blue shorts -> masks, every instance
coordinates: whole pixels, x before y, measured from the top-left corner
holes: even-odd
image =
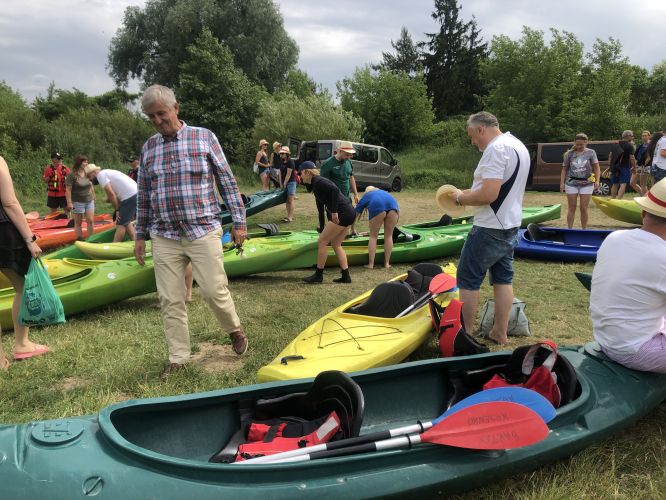
[[[490,277],[490,284],[507,285],[512,284],[513,272],[513,252],[518,243],[518,228],[504,230],[473,226],[468,235],[458,262],[457,277],[457,285],[462,289],[474,291],[479,290],[488,270]]]
[[[131,221],[135,218],[136,214],[137,198],[137,194],[125,200],[120,202],[118,210],[118,218],[117,225],[121,226],[125,226],[131,223]]]
[[[658,182],[663,179],[666,178],[666,169],[653,165],[651,168],[651,173],[653,177],[655,183]]]
[[[619,175],[611,175],[611,184],[615,185],[618,184],[628,184],[630,180],[631,176],[631,169],[628,167],[621,167],[620,170]]]
[[[297,186],[297,182],[293,181],[294,182],[288,182],[287,185],[287,194],[288,196],[292,196],[296,194]]]
[[[94,200],[89,202],[73,202],[73,207],[72,212],[76,214],[84,214],[91,211],[94,212],[95,208],[95,204]]]

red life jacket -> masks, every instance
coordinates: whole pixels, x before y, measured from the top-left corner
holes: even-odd
[[[490,350],[484,345],[478,342],[465,331],[461,313],[463,302],[453,298],[444,310],[433,300],[430,301],[430,309],[433,326],[438,335],[439,341],[439,346],[442,357],[462,356],[486,353]]]
[[[507,364],[505,376],[496,374],[484,385],[483,389],[514,386],[521,387],[536,391],[550,401],[556,409],[561,403],[561,393],[557,383],[557,376],[553,370],[558,357],[557,346],[550,339],[531,346],[527,349],[516,350]],[[537,352],[541,348],[547,349],[551,352],[539,366],[535,366],[535,359]]]
[[[53,165],[46,166],[45,176],[47,176],[48,174],[47,181],[48,196],[53,197],[60,197],[66,195],[66,191],[65,180],[66,176],[69,172],[69,168],[63,164],[58,168],[53,167]]]
[[[283,422],[273,425],[254,422],[250,424],[248,432],[248,442],[240,445],[234,461],[242,461],[251,458],[273,454],[328,442],[340,431],[340,421],[335,410],[322,420],[318,419],[316,428],[306,435],[294,437],[285,437],[285,434],[290,434],[287,430],[290,424]]]

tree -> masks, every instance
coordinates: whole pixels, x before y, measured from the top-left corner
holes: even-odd
[[[391,45],[395,51],[395,54],[387,52],[382,52],[383,60],[379,65],[373,65],[372,68],[376,70],[382,69],[394,72],[398,72],[403,71],[413,77],[418,72],[422,71],[422,66],[420,60],[420,55],[417,46],[413,41],[407,29],[403,26],[401,29],[401,35],[397,42],[391,41]]]
[[[282,85],[289,70],[294,67],[298,57],[298,49],[295,43],[284,30],[282,18],[273,0],[148,0],[144,8],[132,6],[126,8],[122,25],[112,39],[108,59],[108,69],[117,86],[125,86],[130,78],[142,79],[145,86],[156,83],[172,87],[178,85],[180,65],[188,59],[187,49],[206,27],[217,40],[227,46],[233,56],[233,64],[244,71],[250,80],[272,91]]]
[[[211,129],[217,136],[232,158],[237,158],[241,155],[246,142],[249,138],[258,110],[258,105],[265,92],[261,87],[251,82],[244,72],[234,66],[232,54],[229,49],[218,41],[208,29],[204,29],[193,45],[187,48],[188,58],[180,67],[180,81],[175,90],[181,107],[180,116],[186,121]]]
[[[353,76],[336,84],[342,107],[365,120],[366,128],[364,134],[364,141],[397,149],[418,142],[430,133],[434,117],[423,76],[418,74],[413,79],[405,72],[394,73],[383,69],[374,75],[369,67],[356,70]]]
[[[571,140],[575,133],[586,130],[580,128],[583,112],[584,90],[589,84],[589,78],[583,77],[583,46],[573,34],[551,30],[551,44],[546,45],[543,32],[524,27],[521,39],[514,41],[505,36],[494,37],[491,45],[490,58],[483,64],[482,76],[493,88],[487,98],[487,108],[498,116],[503,127],[510,130],[525,141]]]
[[[436,118],[441,120],[449,116],[478,111],[481,98],[487,93],[480,75],[480,66],[487,56],[487,43],[483,43],[475,19],[468,22],[461,21],[458,16],[460,8],[456,0],[435,0],[435,10],[431,15],[440,25],[439,33],[426,33],[430,40],[420,45],[427,48],[423,54],[423,63],[429,95],[432,97]]]
[[[261,139],[266,139],[270,142],[277,140],[285,145],[288,137],[295,137],[304,140],[313,140],[325,138],[338,138],[353,141],[360,141],[364,125],[362,119],[334,104],[331,98],[326,94],[312,94],[304,98],[300,97],[293,93],[282,92],[271,96],[267,96],[260,105],[260,111],[255,123],[253,135],[255,145]]]

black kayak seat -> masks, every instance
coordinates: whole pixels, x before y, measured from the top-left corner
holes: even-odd
[[[386,318],[393,318],[413,304],[415,299],[414,294],[410,285],[402,281],[393,281],[382,283],[375,287],[368,298],[362,303],[348,309],[346,313]]]
[[[392,234],[393,242],[396,243],[401,243],[410,242],[414,240],[414,235],[406,232],[399,228],[395,227]]]
[[[429,287],[433,277],[442,273],[441,266],[433,263],[419,263],[409,270],[405,282],[411,286],[414,292],[416,301],[429,293]]]
[[[274,223],[258,223],[257,226],[265,231],[267,236],[271,236],[280,234],[280,231],[278,225]]]
[[[555,241],[564,243],[564,237],[562,233],[557,231],[550,231],[542,229],[539,225],[534,223],[528,224],[525,236],[528,239],[535,242],[538,241]]]
[[[295,416],[310,420],[327,415],[332,411],[336,412],[341,421],[342,435],[337,439],[341,439],[358,436],[363,420],[365,407],[364,398],[361,388],[346,374],[340,371],[331,370],[322,372],[316,376],[310,389],[304,393],[296,393],[274,398],[266,398],[257,400],[255,404],[255,417],[259,420],[265,420],[278,417]]]
[[[423,262],[424,263],[419,263],[413,266],[412,270],[418,272],[423,275],[427,277],[433,277],[443,272],[441,266],[435,263]]]

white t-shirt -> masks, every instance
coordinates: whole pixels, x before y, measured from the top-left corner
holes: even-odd
[[[656,145],[654,153],[652,162],[653,165],[666,170],[666,158],[660,155],[661,151],[666,149],[666,136],[659,139]]]
[[[504,183],[513,175],[519,159],[519,167],[516,179],[511,189],[496,214],[490,204],[474,208],[474,225],[497,229],[508,229],[520,227],[522,217],[522,203],[526,184],[530,168],[530,155],[523,143],[508,132],[493,139],[486,147],[475,171],[472,191],[480,188],[484,179],[501,179]]]
[[[112,189],[120,201],[124,201],[137,194],[137,183],[127,175],[119,171],[109,169],[105,169],[98,172],[97,179],[100,185],[104,188],[110,183]]]
[[[592,320],[594,337],[604,348],[620,354],[635,354],[642,345],[661,330],[666,312],[666,241],[654,234],[640,229],[614,231],[605,240],[598,251],[596,264],[593,271],[590,301],[590,312]]]

